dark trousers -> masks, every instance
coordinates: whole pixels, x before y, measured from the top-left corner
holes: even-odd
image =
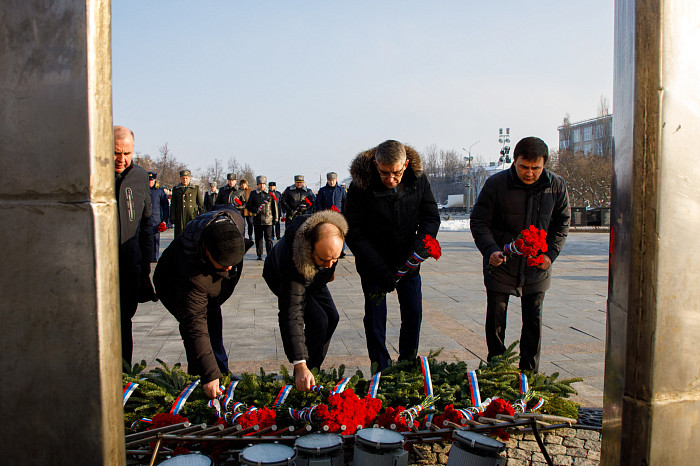
[[[420,330],[422,318],[422,295],[420,274],[414,276],[402,278],[396,285],[396,290],[400,308],[401,322],[399,341],[399,360],[411,360],[416,357],[419,344]],[[365,315],[363,320],[365,331],[368,351],[371,362],[378,364],[377,371],[381,371],[389,365],[390,358],[386,345],[386,325],[387,313],[386,296],[377,304],[369,295],[378,291],[375,285],[361,276],[361,281],[365,299]]]
[[[159,256],[160,242],[160,232],[158,231],[158,227],[154,227],[153,248],[151,259],[151,262],[157,262]]]
[[[541,316],[545,292],[541,292],[521,296],[522,326],[520,342],[520,361],[519,366],[521,370],[528,370],[537,371],[539,366],[541,339]],[[487,290],[487,312],[485,328],[488,351],[488,360],[505,352],[506,348],[504,343],[507,317],[507,310],[510,294]]]
[[[227,353],[223,343],[223,322],[220,306],[214,301],[210,301],[207,307],[207,325],[209,337],[213,353],[218,367],[222,374],[229,374]],[[179,327],[182,336],[187,358],[188,366],[188,373],[194,375],[203,375],[204,371],[197,356],[197,350],[192,343],[192,339],[184,337],[191,333],[190,323],[186,323],[181,321]]]
[[[265,248],[266,254],[269,254],[271,250],[273,245],[272,240],[272,225],[254,225],[255,237],[256,252],[258,257],[261,257],[263,252],[263,238],[265,242]]]
[[[281,226],[280,222],[278,222],[273,225],[273,239],[281,240]]]
[[[140,267],[137,266],[129,271],[123,271],[120,274],[120,311],[121,329],[122,357],[131,367],[131,362],[133,349],[132,330],[132,319],[137,311],[140,273]]]
[[[314,294],[307,295],[304,310],[304,328],[306,344],[309,356],[307,360],[307,366],[310,368],[319,368],[323,362],[330,344],[331,338],[336,328],[339,321],[339,315],[327,286]]]
[[[254,225],[253,224],[253,217],[251,216],[244,216],[244,218],[247,224],[248,230],[248,238],[252,240],[254,239],[253,236]]]

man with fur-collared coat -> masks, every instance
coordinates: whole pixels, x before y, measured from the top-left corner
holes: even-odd
[[[387,310],[385,294],[396,289],[401,311],[401,326],[399,342],[399,360],[410,360],[415,358],[418,349],[422,310],[420,267],[413,269],[397,282],[395,272],[421,244],[426,235],[437,236],[440,220],[436,202],[423,168],[420,156],[416,150],[397,141],[389,140],[376,147],[360,153],[351,164],[350,170],[353,180],[348,191],[345,213],[349,227],[347,242],[356,259],[356,267],[360,276],[365,300],[365,313],[364,322],[369,357],[379,372],[387,367],[391,360],[385,343]]]
[[[294,375],[296,388],[307,392],[316,382],[309,369],[321,367],[332,337],[339,320],[339,315],[327,286],[333,279],[336,266],[348,228],[345,218],[339,213],[332,211],[324,211],[309,215],[296,216],[287,226],[284,237],[275,245],[265,261],[263,277],[270,288],[278,298],[280,331],[286,356],[294,366]]]

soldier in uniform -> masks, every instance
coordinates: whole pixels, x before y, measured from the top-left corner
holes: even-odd
[[[214,210],[215,203],[217,196],[216,182],[209,182],[210,192],[205,193],[203,202],[205,211],[208,212]]]
[[[242,207],[233,201],[239,189],[237,182],[237,175],[234,173],[227,173],[227,184],[219,188],[219,193],[216,198],[216,205],[227,205],[229,209],[232,204],[242,215]]]
[[[312,192],[304,187],[304,175],[296,175],[294,178],[295,184],[286,188],[280,199],[280,206],[285,215],[286,221],[291,221],[297,215],[313,212],[313,204],[315,199]]]
[[[277,211],[276,196],[268,191],[267,185],[267,178],[264,176],[256,176],[257,189],[251,192],[245,207],[247,211],[252,213],[254,226],[257,260],[262,260],[262,243],[264,238],[266,253],[269,254],[272,247],[272,227],[275,220],[279,215]]]
[[[183,230],[187,223],[205,211],[199,189],[197,185],[190,184],[191,178],[191,172],[188,170],[183,170],[179,172],[181,182],[173,188],[172,193],[170,217],[175,229],[174,234],[176,238]]]
[[[280,216],[281,214],[279,200],[279,194],[276,188],[276,182],[273,181],[268,183],[269,192],[274,193],[275,199],[274,201],[276,205],[276,209],[278,213],[278,218],[274,221],[273,225],[272,238],[274,240],[281,240],[281,234],[280,236],[281,231]]]

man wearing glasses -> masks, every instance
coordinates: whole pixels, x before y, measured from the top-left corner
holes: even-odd
[[[436,202],[423,168],[421,157],[416,150],[395,140],[388,140],[376,147],[361,153],[352,162],[350,170],[353,180],[348,191],[345,214],[350,228],[346,240],[356,259],[356,267],[360,276],[365,300],[364,324],[369,355],[374,371],[381,371],[390,364],[391,358],[385,344],[387,309],[385,294],[396,290],[400,308],[401,326],[399,341],[399,360],[413,360],[417,354],[422,316],[422,300],[420,266],[413,269],[396,282],[396,271],[417,248],[426,234],[436,237],[440,223]]]

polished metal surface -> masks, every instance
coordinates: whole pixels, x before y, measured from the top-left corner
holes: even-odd
[[[614,128],[615,137],[613,210],[606,360],[605,405],[602,464],[695,464],[700,433],[696,427],[700,418],[700,359],[696,356],[700,347],[700,296],[699,249],[688,246],[696,242],[700,228],[700,167],[692,156],[700,145],[700,97],[698,93],[700,30],[697,26],[700,4],[691,0],[676,0],[664,2],[621,0],[616,2]]]
[[[121,395],[121,375],[118,306],[116,214],[113,186],[110,37],[110,3],[98,1],[61,1],[7,0],[0,3],[0,144],[0,240],[5,251],[0,276],[2,295],[0,302],[0,372],[3,384],[0,408],[6,420],[0,424],[0,449],[4,464],[42,465],[63,462],[80,465],[125,464]]]

